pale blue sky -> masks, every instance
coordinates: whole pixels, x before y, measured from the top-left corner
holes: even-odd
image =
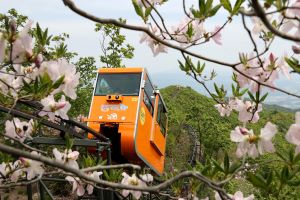
[[[0,12],[3,13],[12,8],[16,8],[21,13],[28,16],[43,27],[49,27],[50,33],[57,34],[64,32],[71,34],[68,43],[70,49],[78,53],[82,56],[95,56],[99,61],[100,50],[99,41],[100,35],[94,32],[94,23],[83,18],[77,15],[64,6],[61,0],[0,0]],[[163,54],[153,57],[151,50],[144,44],[139,43],[141,33],[124,30],[123,33],[127,36],[127,41],[135,47],[135,57],[131,60],[125,61],[126,66],[136,66],[147,67],[148,71],[152,74],[152,79],[161,87],[171,84],[189,85],[199,91],[204,91],[192,79],[184,75],[178,68],[177,60],[182,58],[178,52],[169,49],[168,54]],[[237,61],[239,52],[250,52],[253,48],[249,40],[245,31],[242,27],[241,20],[237,17],[222,33],[222,46],[217,45],[213,42],[193,49],[195,51],[203,55],[210,57],[214,57],[220,60],[235,62]],[[102,17],[118,18],[121,17],[127,19],[127,23],[142,24],[142,21],[135,15],[133,7],[130,0],[112,0],[108,1],[100,0],[76,0],[75,3],[85,10],[97,16]],[[181,0],[171,0],[161,8],[162,15],[166,17],[168,24],[172,25],[176,25],[183,16],[182,9]],[[231,70],[211,63],[207,63],[208,69],[216,68],[218,76],[217,81],[226,85],[230,82]],[[290,44],[278,39],[273,45],[272,51],[278,55],[282,55],[284,51],[290,52]],[[205,25],[207,30],[213,30],[215,25],[221,25],[226,18],[225,12],[223,10],[220,15],[213,20],[208,21]],[[285,100],[286,97],[275,93],[269,100],[269,102],[282,104],[282,102],[286,102],[288,107],[291,103]],[[283,79],[284,85],[281,87],[288,87],[290,91],[299,90],[299,82],[293,85]],[[296,104],[300,105],[298,100],[293,100]]]

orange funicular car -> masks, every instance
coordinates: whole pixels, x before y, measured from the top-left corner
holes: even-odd
[[[148,166],[159,175],[162,174],[164,167],[167,127],[167,111],[162,97],[152,84],[145,68],[103,68],[99,69],[90,110],[88,121],[88,126],[104,135],[110,139],[112,143],[112,160],[118,163],[123,163],[128,162],[138,164],[144,164]],[[89,138],[93,137],[91,134]]]

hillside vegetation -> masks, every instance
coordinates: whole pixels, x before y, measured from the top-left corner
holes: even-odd
[[[190,151],[190,147],[193,143],[192,139],[182,127],[186,124],[192,125],[198,133],[198,139],[201,145],[200,161],[205,162],[206,158],[213,158],[218,159],[222,158],[225,151],[234,157],[236,146],[233,142],[230,141],[230,131],[240,124],[237,119],[237,113],[232,113],[230,117],[221,117],[218,112],[214,107],[215,103],[212,99],[200,94],[189,87],[175,86],[170,86],[160,90],[168,109],[169,123],[167,154],[166,170],[170,169],[174,167],[180,170],[186,168],[188,158]],[[283,141],[290,124],[294,123],[294,113],[279,106],[264,106],[263,110],[260,114],[261,119],[258,123],[249,125],[256,133],[259,133],[260,129],[269,121],[277,125],[279,132],[275,138],[275,145],[280,149],[286,149],[288,144]]]

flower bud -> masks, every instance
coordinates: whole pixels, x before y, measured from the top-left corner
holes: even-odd
[[[38,54],[35,58],[35,64],[37,67],[38,69],[43,61],[43,57],[42,54]]]
[[[293,44],[292,49],[295,54],[300,54],[300,47],[294,46]]]
[[[66,102],[58,102],[55,107],[56,107],[56,111],[57,110],[64,108],[66,104]]]

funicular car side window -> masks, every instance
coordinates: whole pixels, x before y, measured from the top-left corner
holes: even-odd
[[[163,134],[164,136],[166,132],[166,128],[167,118],[166,111],[162,102],[161,98],[159,98],[158,106],[157,121],[160,127],[161,131]]]
[[[144,90],[144,102],[147,108],[153,117],[154,106],[153,105],[154,100],[153,102],[153,93],[154,89],[148,77],[148,75],[146,78]]]

